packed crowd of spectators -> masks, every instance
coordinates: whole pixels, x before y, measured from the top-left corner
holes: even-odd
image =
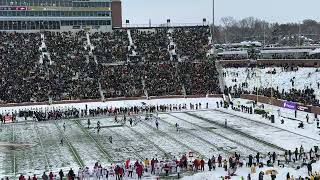
[[[0,69],[1,67],[0,76],[0,101],[7,103],[18,102],[43,101],[47,99],[47,94],[49,87],[48,77],[43,69],[37,65],[39,59],[40,53],[39,49],[41,42],[41,38],[40,33],[30,33],[26,34],[14,33],[10,33],[0,32]]]
[[[54,64],[48,67],[49,71],[51,71],[51,75],[50,82],[53,83],[51,88],[52,92],[52,96],[53,100],[63,100],[86,99],[96,99],[100,97],[98,86],[98,78],[96,75],[99,69],[97,65],[94,63],[93,58],[89,53],[89,48],[88,46],[85,32],[81,31],[76,33],[66,32],[45,32],[45,43],[47,46],[47,50],[51,55],[51,59]]]
[[[167,37],[168,29],[166,28],[158,28],[153,31],[151,31],[131,30],[131,34],[133,41],[134,45],[137,47],[136,50],[142,57],[144,57],[145,61],[152,62],[157,62],[166,61],[170,60],[170,57],[168,49],[169,42]]]
[[[116,30],[112,32],[97,32],[90,35],[91,44],[94,46],[93,54],[96,56],[99,63],[111,63],[119,61],[127,61],[128,55],[129,40],[128,37],[127,32],[124,30]]]
[[[102,67],[101,76],[101,84],[103,91],[104,89],[105,98],[122,97],[138,97],[143,96],[143,87],[142,83],[143,75],[141,72],[143,68],[143,65],[139,64],[128,64],[126,65],[122,65],[104,66]]]
[[[190,60],[188,61],[201,60],[206,59],[207,54],[211,48],[209,44],[210,30],[211,29],[207,26],[199,27],[187,27],[175,28],[172,35],[173,36],[173,40],[177,45],[177,54],[183,59]]]
[[[214,63],[212,62],[198,63],[192,63],[187,62],[183,63],[179,63],[179,75],[181,76],[181,80],[184,85],[185,85],[186,93],[187,95],[206,94],[210,94],[219,93],[220,91],[218,80],[218,74]]]
[[[38,102],[69,100],[100,99],[103,94],[105,98],[114,97],[129,97],[146,95],[146,91],[150,96],[173,95],[184,95],[183,87],[186,86],[186,95],[213,93],[216,88],[215,70],[214,66],[206,65],[208,60],[206,56],[209,49],[209,39],[210,31],[208,27],[187,27],[183,28],[174,28],[171,32],[166,28],[162,28],[146,31],[132,30],[131,33],[136,52],[144,61],[136,62],[131,64],[127,61],[130,54],[130,45],[127,30],[116,30],[112,32],[104,32],[88,33],[84,31],[74,32],[13,33],[4,32],[0,33],[0,63],[1,67],[0,78],[0,102],[5,103]],[[177,45],[178,54],[188,58],[188,62],[170,62],[169,46],[170,42],[168,36],[172,36]],[[193,60],[200,62],[194,65]]]
[[[182,95],[182,86],[180,81],[179,80],[177,70],[177,63],[171,62],[164,63],[154,64],[149,63],[145,64],[144,69],[144,74],[146,86],[146,88],[150,96],[154,96],[173,95]]]

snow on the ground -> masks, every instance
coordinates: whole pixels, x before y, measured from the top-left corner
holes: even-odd
[[[263,119],[261,115],[253,114],[248,114],[236,111],[231,110],[221,109],[220,110],[231,113],[235,115],[236,115],[248,118],[252,120],[258,121],[269,124],[276,127],[285,129],[296,133],[305,136],[316,139],[320,141],[319,129],[317,127],[313,113],[309,113],[301,111],[297,111],[297,118],[294,117],[295,111],[290,109],[275,106],[267,104],[264,104],[265,109],[269,111],[270,111],[270,113],[275,115],[275,123],[272,123],[268,120],[264,118]],[[234,101],[236,105],[239,102],[244,105],[248,106],[252,106],[252,101],[241,99],[235,99]],[[305,122],[304,123],[304,129],[298,128],[299,121]],[[306,123],[306,116],[307,114],[310,118],[310,123]],[[295,119],[297,120],[294,120],[293,120],[281,117],[283,116]],[[284,124],[281,124],[281,119],[284,119]],[[279,111],[281,116],[279,116],[278,109]],[[258,106],[262,104],[258,103]]]
[[[306,177],[307,173],[307,169],[305,167],[298,170],[296,169],[284,167],[285,168],[279,167],[265,167],[261,168],[256,168],[256,173],[252,174],[251,175],[251,179],[256,180],[258,179],[259,172],[263,171],[264,173],[268,170],[275,170],[278,172],[276,180],[277,179],[283,180],[286,179],[287,174],[289,171],[290,176],[291,176],[295,177],[293,178]],[[217,180],[221,179],[221,176],[225,176],[228,174],[222,169],[224,168],[218,168],[218,169],[214,171],[210,171],[206,170],[204,172],[200,172],[191,176],[186,176],[181,179],[183,180]],[[239,180],[241,176],[243,176],[245,180],[250,172],[250,168],[238,168],[236,175],[231,177],[231,180]],[[313,169],[318,169],[320,168],[320,164],[319,162],[317,163],[312,165]],[[271,180],[271,176],[269,175],[264,175],[264,180]]]
[[[225,157],[235,152],[239,152],[243,158],[249,154],[259,152],[263,154],[274,151],[281,152],[273,147],[268,146],[249,137],[244,136],[222,126],[228,118],[228,126],[255,137],[286,149],[304,146],[306,150],[320,141],[320,136],[315,124],[305,124],[305,129],[297,129],[298,121],[286,119],[284,124],[279,123],[281,118],[277,116],[278,107],[264,105],[266,109],[271,109],[276,116],[276,122],[273,124],[259,115],[253,115],[222,108],[216,109],[216,101],[222,100],[214,98],[184,99],[172,99],[121,101],[98,103],[87,103],[88,108],[103,107],[114,107],[140,105],[144,103],[157,105],[164,104],[175,104],[186,103],[189,109],[189,103],[202,103],[202,109],[159,113],[159,130],[156,130],[155,121],[142,121],[133,127],[129,127],[128,118],[125,127],[114,123],[114,117],[104,116],[91,118],[91,128],[87,129],[87,119],[77,120],[64,120],[29,123],[9,124],[0,126],[0,178],[5,175],[11,175],[21,173],[31,175],[35,173],[39,175],[45,170],[57,172],[62,168],[65,172],[71,167],[75,169],[79,168],[79,163],[75,156],[79,156],[86,166],[92,167],[95,162],[99,161],[104,165],[111,165],[110,161],[119,162],[129,158],[133,161],[156,157],[162,159],[174,156],[178,157],[191,151],[199,153],[206,159],[211,156],[221,154]],[[200,173],[184,179],[216,179],[225,174],[221,168],[211,173]],[[275,167],[279,173],[279,177],[284,177],[289,170],[294,176],[307,175],[305,167],[298,171],[292,169]],[[2,147],[1,143],[32,144],[32,147],[13,149]],[[294,111],[280,108],[281,114],[290,117],[294,116]],[[237,175],[247,176],[249,168],[242,168],[237,171]],[[50,106],[42,106],[43,110],[55,107],[68,108],[67,105],[54,105]],[[297,118],[304,121],[306,113],[299,111]],[[102,128],[98,135],[95,126],[100,120]],[[248,100],[234,99],[242,104],[250,105]],[[85,104],[71,104],[76,108],[85,108]],[[180,125],[180,132],[176,132],[175,123]],[[60,143],[61,137],[66,137],[62,147]],[[0,111],[13,111],[3,107]],[[113,136],[113,142],[108,141],[109,136]],[[30,108],[32,107],[14,107],[18,109]],[[208,101],[209,109],[204,108]],[[65,122],[66,130],[62,127]],[[318,165],[315,170],[320,169]],[[251,119],[248,120],[240,117]],[[239,176],[234,178],[239,179]]]
[[[263,69],[239,68],[227,68],[222,70],[227,73],[227,77],[225,77],[225,82],[227,87],[238,85],[236,86],[241,87],[241,83],[248,82],[248,88],[243,89],[252,91],[256,87],[264,87],[262,88],[273,87],[275,90],[278,86],[280,93],[283,89],[287,92],[293,88],[302,90],[307,87],[315,89],[315,94],[318,99],[320,99],[320,90],[317,85],[318,82],[320,82],[320,71],[316,72],[317,68],[299,68],[298,71],[282,72],[281,68],[277,67],[273,68],[274,67],[268,67]],[[274,69],[276,70],[276,74],[267,73],[268,71],[272,71]],[[295,76],[294,83],[293,87],[290,80],[294,78]],[[232,79],[237,79],[237,82],[233,82]]]

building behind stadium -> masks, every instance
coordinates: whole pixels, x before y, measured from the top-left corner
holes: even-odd
[[[122,27],[122,15],[121,0],[0,0],[0,31],[34,31],[49,30],[62,31],[85,30],[110,31],[114,27]]]

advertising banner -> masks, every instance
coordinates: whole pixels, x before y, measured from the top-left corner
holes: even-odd
[[[283,108],[291,109],[295,110],[297,108],[297,104],[293,102],[285,101],[283,103]]]
[[[297,110],[307,112],[311,112],[311,108],[306,106],[298,105],[297,106]]]

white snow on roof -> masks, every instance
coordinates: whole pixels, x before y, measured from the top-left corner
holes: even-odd
[[[311,49],[274,49],[276,50],[271,49],[269,50],[261,50],[262,55],[263,54],[278,53],[308,53],[312,51]]]
[[[247,51],[226,51],[218,53],[218,55],[247,55]]]
[[[308,53],[311,55],[314,54],[319,54],[320,52],[320,48],[318,48]]]

